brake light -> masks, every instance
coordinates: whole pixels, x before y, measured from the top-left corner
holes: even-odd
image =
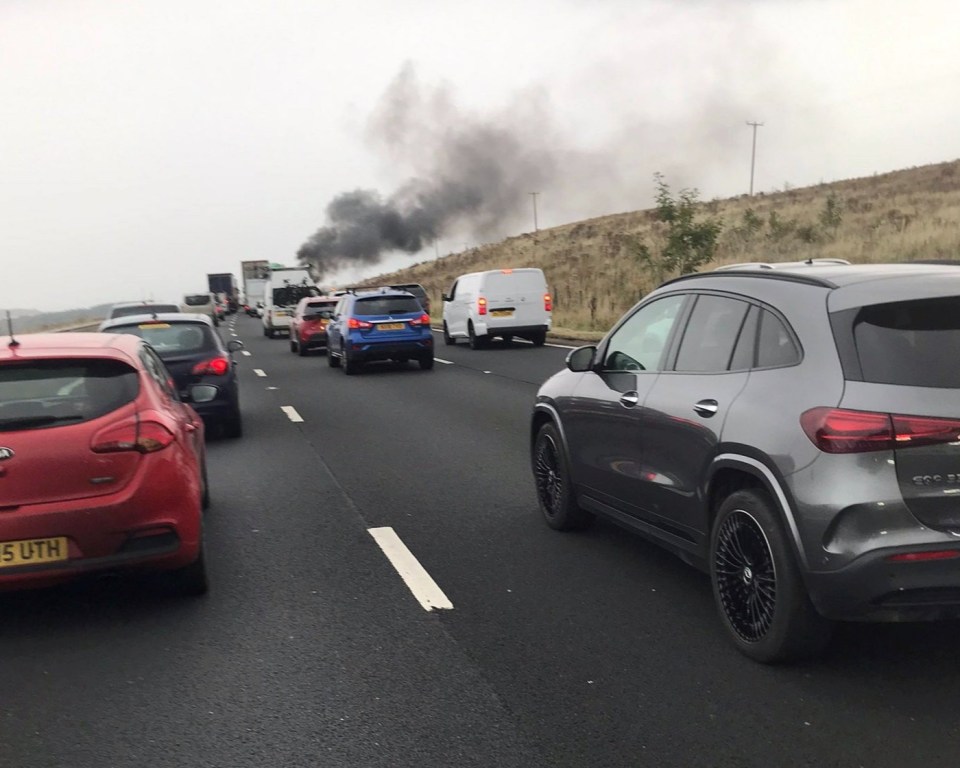
[[[487,300],[483,297],[479,297],[477,301],[477,307],[479,315],[487,315]]]
[[[552,296],[547,292],[544,296],[544,309],[548,312],[552,311]]]
[[[351,329],[369,329],[373,327],[373,323],[365,321],[361,321],[352,317],[348,319],[348,327]]]
[[[823,452],[838,454],[886,450],[960,441],[960,420],[900,415],[822,407],[817,407],[804,412],[800,418],[801,425],[808,438]]]
[[[917,562],[953,559],[960,557],[960,551],[956,550],[939,550],[937,551],[917,552],[903,553],[892,555],[886,558],[888,562]]]
[[[506,269],[501,269],[501,273],[506,274],[512,274],[513,270],[514,269],[508,268]]]
[[[411,326],[428,326],[431,322],[428,314],[425,313],[418,318],[411,319],[409,322]]]
[[[217,357],[209,360],[198,363],[192,368],[192,374],[197,375],[215,375],[219,376],[224,375],[230,370],[230,363],[228,359],[224,357]]]
[[[108,453],[134,451],[143,454],[159,451],[168,446],[176,439],[174,433],[158,421],[147,418],[136,417],[108,426],[97,432],[91,443],[91,450],[96,453]]]

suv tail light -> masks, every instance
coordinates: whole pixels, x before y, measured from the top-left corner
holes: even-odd
[[[191,372],[195,375],[214,375],[221,376],[226,374],[230,368],[230,361],[225,357],[219,356],[209,360],[198,363],[194,366]]]
[[[348,327],[351,329],[369,329],[373,327],[373,323],[359,320],[352,317],[348,319]]]
[[[821,450],[828,453],[856,453],[960,441],[960,420],[902,415],[822,407],[817,407],[804,412],[800,418],[801,425],[808,438]]]
[[[411,326],[419,327],[420,326],[429,326],[430,322],[430,318],[428,314],[425,313],[418,318],[411,319],[409,322]]]
[[[175,440],[175,434],[156,418],[148,414],[137,414],[135,416],[103,428],[95,434],[91,442],[91,450],[96,453],[108,453],[134,451],[144,454],[159,451],[168,446]]]
[[[477,303],[478,315],[487,315],[487,300],[483,297],[478,297]]]
[[[552,311],[552,296],[547,292],[544,296],[544,309],[548,312]]]

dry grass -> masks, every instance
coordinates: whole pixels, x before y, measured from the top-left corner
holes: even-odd
[[[705,268],[743,261],[783,261],[827,257],[844,258],[854,262],[891,262],[960,257],[960,160],[863,178],[778,192],[699,203],[700,213],[718,218],[723,224],[715,262]],[[435,307],[441,307],[440,296],[459,274],[487,269],[532,266],[543,268],[555,298],[554,325],[584,332],[606,329],[637,300],[671,274],[656,274],[631,256],[627,244],[631,238],[640,238],[656,257],[664,244],[665,225],[657,220],[653,209],[601,217],[526,234],[438,259],[375,278],[369,282],[419,282],[428,289]],[[831,194],[842,206],[842,220],[836,228],[822,225],[821,214]],[[745,231],[744,217],[749,208],[762,224],[752,234]],[[782,226],[771,226],[771,212]]]

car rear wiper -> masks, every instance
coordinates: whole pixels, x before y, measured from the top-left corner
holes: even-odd
[[[57,416],[50,415],[0,419],[0,430],[16,428],[28,428],[44,426],[48,426],[60,422],[83,420],[84,416],[73,414],[75,415]]]

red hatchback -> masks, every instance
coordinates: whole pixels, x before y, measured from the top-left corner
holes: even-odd
[[[206,592],[201,511],[208,501],[202,421],[191,407],[179,401],[171,379],[156,352],[133,335],[66,333],[0,337],[0,589],[49,585],[84,572],[136,567],[164,570],[172,588],[183,595]]]
[[[304,357],[312,349],[327,349],[327,325],[340,298],[328,296],[303,297],[299,302],[290,323],[290,350]]]

